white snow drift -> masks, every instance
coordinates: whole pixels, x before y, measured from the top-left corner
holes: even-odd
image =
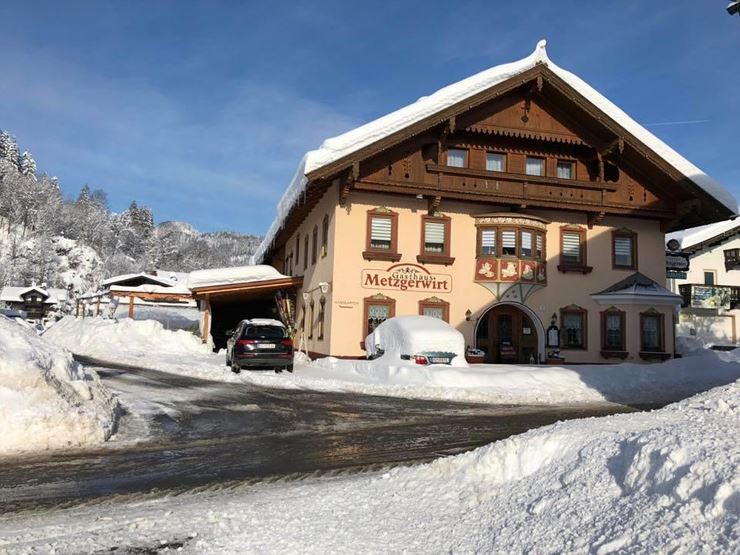
[[[15,454],[40,450],[87,446],[106,441],[113,431],[118,414],[118,403],[94,372],[85,370],[74,362],[70,353],[45,341],[33,331],[0,315],[0,454]]]

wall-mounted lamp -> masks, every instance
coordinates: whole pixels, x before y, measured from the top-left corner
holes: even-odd
[[[304,291],[302,295],[304,302],[308,302],[309,298],[310,298],[310,294]]]
[[[327,294],[329,290],[329,283],[325,282],[320,282],[319,285],[320,291],[321,289],[322,294]]]
[[[465,313],[465,317],[466,321],[471,321],[472,312],[468,309]]]

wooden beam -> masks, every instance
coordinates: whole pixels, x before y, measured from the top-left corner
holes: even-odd
[[[595,213],[591,212],[587,214],[587,225],[588,229],[592,229],[594,225],[598,224],[602,221],[605,216],[606,212],[602,210],[601,212]]]
[[[133,319],[134,315],[134,296],[129,296],[129,300],[128,315],[129,318]]]
[[[441,202],[441,196],[434,196],[428,198],[428,214],[433,215],[437,213],[439,206]]]
[[[210,300],[207,295],[204,300],[204,310],[202,330],[202,343],[208,343],[208,338],[210,330],[210,325],[211,309]]]

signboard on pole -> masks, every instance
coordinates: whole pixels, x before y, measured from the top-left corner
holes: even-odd
[[[688,253],[671,252],[666,252],[666,272],[688,272],[690,266]]]

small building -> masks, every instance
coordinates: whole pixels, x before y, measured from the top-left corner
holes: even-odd
[[[731,219],[690,229],[666,235],[667,241],[677,241],[676,247],[689,259],[689,268],[683,277],[669,280],[669,288],[682,296],[682,304],[677,331],[677,335],[695,337],[705,343],[728,346],[737,346],[740,332],[740,219]]]
[[[8,309],[20,311],[26,314],[25,318],[29,320],[34,320],[40,323],[48,319],[50,313],[60,307],[60,305],[68,300],[68,294],[66,290],[58,288],[50,288],[42,286],[36,286],[35,284],[28,287],[13,287],[9,286],[5,287],[0,290],[0,303],[3,303]]]
[[[85,299],[81,299],[95,315],[100,314],[106,300],[111,300],[113,317],[128,317],[134,319],[151,319],[159,321],[168,329],[186,329],[198,326],[199,314],[197,305],[188,287],[188,273],[182,273],[159,270],[114,276],[101,282],[102,291]]]
[[[726,219],[736,212],[737,201],[719,184],[656,137],[584,81],[550,61],[542,40],[532,54],[519,61],[497,66],[446,87],[403,108],[327,141],[305,155],[278,206],[278,215],[255,256],[256,262],[274,266],[283,275],[301,279],[295,325],[311,356],[362,357],[364,339],[380,322],[397,314],[422,314],[444,319],[463,333],[469,346],[485,350],[486,360],[543,361],[555,340],[567,363],[596,363],[620,360],[648,361],[674,356],[674,317],[682,299],[665,288],[665,233]]]

